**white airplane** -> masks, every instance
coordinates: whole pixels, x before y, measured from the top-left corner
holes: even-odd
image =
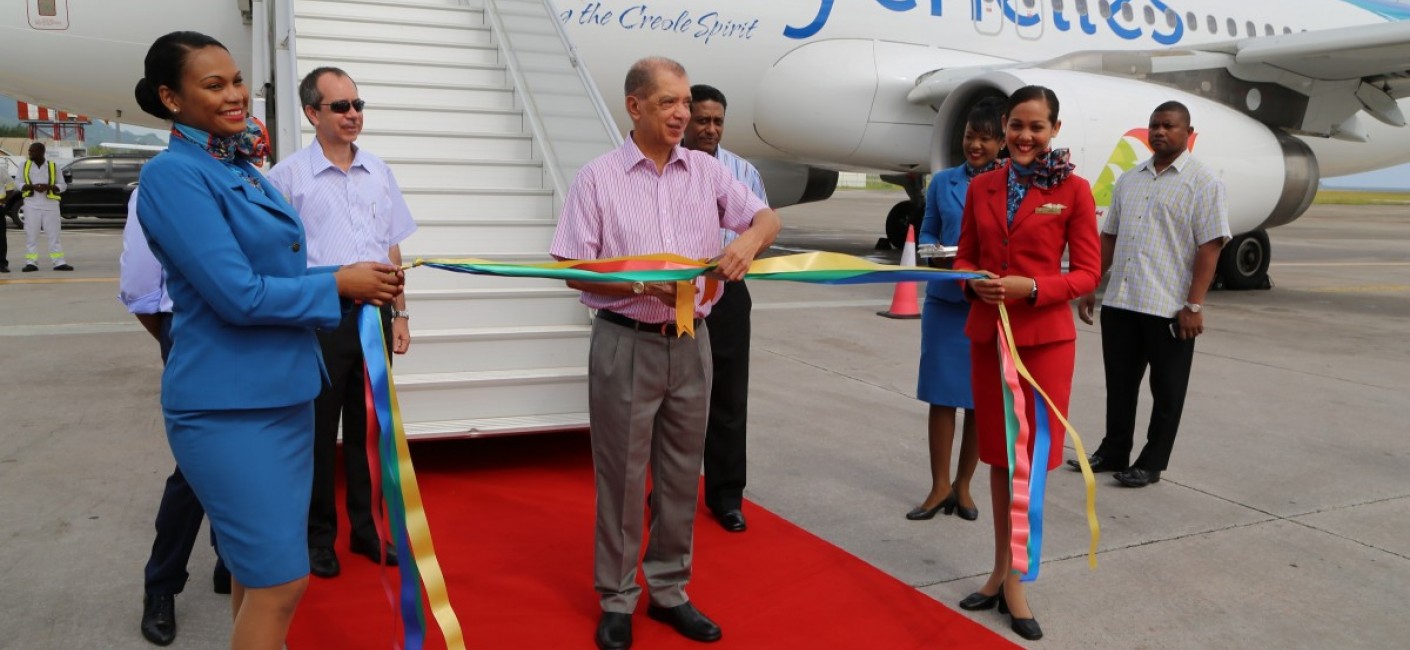
[[[1153,107],[1171,98],[1189,105],[1197,131],[1194,152],[1220,172],[1229,188],[1231,228],[1239,235],[1221,262],[1221,279],[1232,287],[1264,286],[1270,254],[1265,229],[1293,221],[1309,206],[1320,178],[1372,170],[1410,161],[1410,133],[1403,113],[1410,78],[1410,5],[1380,0],[811,0],[761,2],[754,0],[555,0],[555,8],[623,129],[629,125],[616,94],[627,66],[642,55],[667,55],[684,63],[693,81],[718,86],[729,97],[728,147],[758,163],[777,206],[824,199],[834,190],[837,170],[880,170],[912,196],[887,217],[892,238],[917,214],[926,172],[960,162],[959,142],[966,110],[981,99],[1033,83],[1053,87],[1061,101],[1064,127],[1055,145],[1071,148],[1078,170],[1092,181],[1099,206],[1107,205],[1115,177],[1148,155],[1143,128]],[[195,29],[218,37],[241,62],[250,62],[250,28],[241,17],[250,0],[21,0],[0,8],[0,92],[31,102],[61,106],[102,118],[159,126],[137,108],[131,94],[146,48],[156,36],[175,29]]]

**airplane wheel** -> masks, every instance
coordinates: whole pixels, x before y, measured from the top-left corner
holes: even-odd
[[[1271,288],[1271,282],[1267,274],[1271,259],[1271,249],[1268,235],[1263,229],[1235,237],[1223,249],[1218,264],[1219,283],[1224,289],[1237,290],[1266,289]]]
[[[885,233],[889,242],[897,249],[903,248],[906,240],[908,226],[912,225],[916,211],[916,206],[913,201],[907,200],[898,203],[890,210],[886,218],[885,227]]]

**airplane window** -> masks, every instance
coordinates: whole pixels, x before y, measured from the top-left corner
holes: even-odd
[[[1275,34],[1275,30],[1271,24],[1265,24],[1265,35],[1271,36]]]
[[[1062,12],[1064,9],[1064,0],[1053,0],[1052,4],[1054,12]]]
[[[1122,16],[1124,20],[1128,21],[1132,21],[1134,18],[1134,10],[1132,5],[1128,3],[1122,7]]]
[[[1178,21],[1178,13],[1173,10],[1167,9],[1164,14],[1166,18],[1167,25],[1172,28],[1176,26]]]
[[[1087,0],[1076,0],[1076,9],[1079,14],[1083,16],[1087,16],[1089,12],[1088,11]]]
[[[1257,29],[1255,25],[1251,20],[1246,23],[1246,31],[1248,37],[1253,37],[1257,36]]]
[[[1101,0],[1099,5],[1101,18],[1108,19],[1112,16],[1110,0]]]
[[[1144,16],[1146,21],[1148,25],[1155,25],[1155,14],[1153,8],[1148,5],[1144,9]]]
[[[1292,29],[1288,27],[1284,27],[1282,31],[1283,31],[1284,34],[1293,34]]]
[[[1031,10],[1035,7],[1036,0],[1024,0],[1024,4],[1027,9]]]
[[[1212,35],[1217,35],[1219,30],[1218,25],[1217,19],[1212,15],[1207,17],[1208,30]]]
[[[1196,15],[1192,12],[1187,12],[1186,19],[1186,23],[1188,24],[1191,31],[1197,31],[1198,27],[1198,21]]]
[[[1237,36],[1238,34],[1237,24],[1233,18],[1228,18],[1226,21],[1226,26],[1229,36]]]

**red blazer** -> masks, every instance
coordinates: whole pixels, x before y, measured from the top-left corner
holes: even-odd
[[[1011,229],[1007,222],[1007,166],[975,177],[968,190],[954,269],[986,270],[1002,276],[1017,275],[1036,279],[1039,289],[1036,304],[1025,298],[1006,302],[1015,341],[1021,347],[1076,339],[1076,331],[1069,301],[1095,291],[1100,278],[1100,247],[1094,202],[1089,183],[1075,174],[1051,190],[1031,187],[1017,211]],[[997,339],[998,308],[981,301],[967,289],[972,305],[965,332],[973,342],[987,343]],[[1068,272],[1061,270],[1064,250],[1069,249]]]

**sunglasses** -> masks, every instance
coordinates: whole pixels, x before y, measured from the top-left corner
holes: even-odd
[[[355,109],[359,112],[363,112],[366,102],[360,98],[353,100],[340,100],[329,103],[319,104],[319,106],[327,106],[333,112],[339,114],[343,114]]]

